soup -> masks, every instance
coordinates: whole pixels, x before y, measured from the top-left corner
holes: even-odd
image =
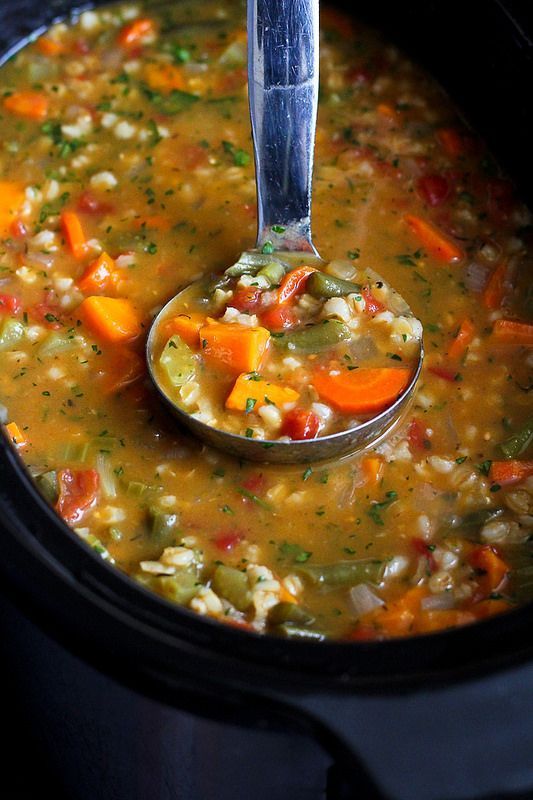
[[[143,345],[153,316],[183,285],[231,265],[255,241],[255,190],[247,104],[244,8],[240,2],[186,0],[175,4],[120,5],[83,13],[69,25],[59,23],[3,66],[0,126],[0,395],[2,424],[41,490],[78,537],[145,587],[190,610],[245,629],[319,641],[327,637],[357,640],[420,634],[469,623],[505,611],[531,598],[533,501],[532,419],[528,396],[532,383],[531,217],[492,158],[432,80],[378,35],[328,9],[322,11],[321,98],[317,130],[313,217],[316,243],[339,281],[373,270],[399,291],[424,327],[426,360],[414,403],[403,421],[383,443],[335,463],[282,466],[243,463],[206,448],[180,431],[159,405],[146,374]],[[355,367],[373,357],[373,340],[361,334],[350,346]],[[210,395],[198,392],[197,412],[208,412]],[[302,290],[297,303],[312,303],[313,295]]]

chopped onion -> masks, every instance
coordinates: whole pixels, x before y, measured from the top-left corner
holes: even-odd
[[[41,268],[50,268],[54,261],[54,255],[50,253],[29,250],[25,256],[24,263],[30,266],[37,266]]]
[[[96,468],[99,473],[103,495],[107,498],[114,498],[117,494],[114,473],[110,462],[103,453],[98,453],[96,457]]]
[[[451,610],[455,605],[455,599],[452,592],[444,592],[426,597],[421,600],[421,608],[426,611],[445,610]]]
[[[474,261],[469,263],[466,267],[464,273],[464,281],[468,290],[477,293],[481,293],[484,289],[487,283],[490,268],[487,266]]]
[[[376,594],[372,590],[366,583],[361,583],[351,588],[349,592],[350,604],[357,617],[362,616],[377,608],[385,605],[384,601]]]
[[[339,259],[329,262],[326,268],[326,272],[332,276],[346,280],[350,280],[356,273],[356,270],[353,264],[348,260]]]

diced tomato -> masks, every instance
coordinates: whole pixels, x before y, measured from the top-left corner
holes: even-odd
[[[261,297],[262,293],[260,289],[251,286],[249,287],[243,287],[237,290],[229,302],[228,305],[237,309],[240,311],[252,311],[256,309],[261,301]]]
[[[386,307],[379,301],[374,297],[369,287],[364,287],[361,292],[362,295],[365,300],[365,311],[369,313],[374,315],[386,310]]]
[[[411,451],[420,451],[430,449],[431,444],[428,438],[426,429],[422,422],[418,418],[413,418],[408,429],[408,440]]]
[[[220,551],[224,552],[228,552],[232,550],[239,545],[243,538],[241,534],[237,532],[228,532],[220,535],[214,539],[214,544]]]
[[[108,202],[98,198],[95,194],[88,190],[85,190],[80,196],[77,203],[77,210],[83,213],[98,215],[103,215],[109,213],[113,210],[113,206]]]
[[[22,220],[18,219],[14,219],[11,223],[9,227],[9,231],[11,235],[15,238],[19,239],[24,237],[27,235],[28,231]]]
[[[435,572],[437,568],[437,565],[431,549],[431,546],[422,539],[418,537],[412,537],[411,543],[416,553],[425,557],[427,561],[428,568],[431,573]]]
[[[281,283],[279,291],[278,300],[280,304],[286,303],[305,290],[305,286],[310,275],[317,269],[307,265],[303,265],[286,274]]]
[[[59,330],[62,326],[60,318],[62,311],[59,306],[55,306],[47,302],[43,302],[35,305],[28,309],[30,316],[45,326],[53,330]]]
[[[457,373],[447,368],[438,366],[429,367],[429,372],[430,372],[440,378],[449,382],[455,382],[456,376]]]
[[[294,440],[303,440],[316,438],[320,429],[320,421],[317,415],[312,412],[299,408],[294,408],[286,414],[281,430],[281,434],[289,437]]]
[[[4,294],[0,294],[0,314],[6,314],[14,315],[18,314],[21,310],[21,304],[20,300],[16,297],[12,295]]]
[[[246,478],[241,484],[243,488],[252,493],[257,495],[264,490],[265,486],[265,478],[263,473],[253,473]]]
[[[446,178],[440,175],[435,174],[431,175],[426,175],[419,178],[416,183],[416,188],[418,193],[425,203],[433,207],[437,206],[444,202],[450,193],[450,186]]]
[[[295,324],[296,320],[295,312],[291,306],[275,304],[265,310],[261,315],[261,324],[269,330],[274,332],[283,330],[291,327]]]
[[[93,506],[97,499],[99,487],[99,474],[95,469],[73,471],[65,468],[58,473],[59,497],[56,505],[56,509],[62,518],[69,524],[74,524],[80,520],[85,512]]]

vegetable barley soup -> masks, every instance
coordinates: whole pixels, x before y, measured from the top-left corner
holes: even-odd
[[[231,625],[295,638],[364,640],[426,633],[483,619],[531,599],[533,590],[533,420],[528,394],[533,383],[532,217],[475,134],[464,125],[438,86],[379,36],[325,8],[322,14],[321,83],[314,189],[314,224],[318,246],[328,262],[324,272],[295,275],[273,256],[255,272],[225,275],[221,286],[207,285],[202,307],[175,312],[161,347],[161,368],[192,413],[253,436],[307,438],[373,412],[396,394],[387,380],[408,373],[423,322],[426,357],[418,392],[406,417],[384,442],[336,463],[279,467],[238,462],[182,434],[160,406],[148,377],[143,354],[147,330],[157,311],[188,282],[225,271],[255,241],[255,191],[246,91],[246,47],[243,2],[185,0],[168,5],[125,5],[84,12],[70,25],[58,24],[3,66],[0,104],[0,414],[8,435],[45,496],[80,539],[135,580],[173,602]],[[237,347],[231,337],[216,380],[204,384],[202,362],[237,325],[249,332]],[[405,315],[388,288],[390,284],[404,297],[415,316]],[[382,371],[375,381],[363,379],[368,369]]]

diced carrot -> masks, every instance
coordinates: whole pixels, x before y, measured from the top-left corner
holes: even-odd
[[[501,307],[505,293],[505,281],[507,273],[507,269],[508,265],[506,259],[499,264],[491,274],[482,296],[483,304],[490,309],[498,309]]]
[[[185,81],[182,68],[173,64],[163,63],[148,63],[144,70],[144,75],[149,86],[153,89],[165,92],[170,92],[173,90],[182,90],[185,86]]]
[[[109,395],[115,394],[138,381],[146,375],[146,366],[145,359],[141,357],[138,353],[127,348],[120,348],[118,353],[114,354],[105,376],[102,382],[102,390],[104,394]]]
[[[465,318],[462,322],[458,331],[448,350],[448,357],[455,360],[461,357],[474,337],[476,330],[475,326],[470,319]]]
[[[234,323],[223,324],[208,319],[208,324],[202,327],[199,332],[203,356],[229,368],[237,373],[253,372],[259,369],[263,357],[267,348],[270,335],[269,331],[262,327],[250,327]]]
[[[493,336],[497,343],[527,346],[533,346],[533,324],[504,319],[499,319],[494,323],[493,330]]]
[[[195,349],[199,347],[199,331],[205,325],[206,319],[202,314],[194,312],[189,313],[182,313],[170,319],[164,324],[163,331],[165,336],[169,338],[177,333],[186,344]]]
[[[438,260],[448,263],[456,262],[463,258],[463,251],[453,242],[442,233],[438,228],[428,221],[414,215],[407,214],[404,219],[423,246],[427,249],[428,253]]]
[[[335,370],[336,374],[332,374],[330,370],[322,369],[315,371],[311,381],[321,399],[343,413],[368,414],[380,412],[392,404],[407,387],[412,375],[411,369],[382,368],[361,368],[349,371],[344,369]]]
[[[286,403],[296,402],[300,394],[292,388],[269,382],[255,374],[244,373],[239,375],[225,403],[227,409],[244,412],[249,411],[256,411],[266,405],[274,405],[280,409]]]
[[[398,121],[399,115],[395,108],[389,104],[385,103],[381,103],[377,105],[377,110],[380,115],[392,121]]]
[[[512,459],[503,461],[492,461],[489,474],[491,481],[496,484],[503,486],[518,483],[533,475],[533,461],[526,461]]]
[[[65,46],[61,43],[47,36],[42,36],[37,40],[36,45],[41,54],[51,57],[54,57],[65,52]]]
[[[14,221],[17,214],[18,214],[25,199],[25,193],[23,184],[18,182],[6,181],[0,181],[0,235],[6,235],[10,233],[10,226]]]
[[[123,342],[135,339],[142,331],[141,317],[131,302],[126,299],[101,296],[91,296],[82,301],[77,312],[80,318],[97,338],[107,342],[114,343]]]
[[[114,261],[107,253],[103,252],[86,269],[78,282],[78,288],[86,295],[102,294],[111,291],[115,291],[121,278],[121,273],[117,268]]]
[[[469,612],[473,614],[476,620],[483,619],[511,610],[513,606],[509,601],[503,598],[491,597],[475,603],[469,608]]]
[[[450,609],[446,610],[422,610],[419,615],[415,623],[415,628],[414,632],[419,634],[424,633],[429,633],[473,623],[476,619],[476,615],[471,610],[455,609]]]
[[[22,447],[27,444],[27,440],[23,433],[20,430],[16,422],[12,422],[6,425],[6,431],[13,444],[18,447]]]
[[[88,247],[87,242],[81,223],[79,216],[75,212],[66,210],[61,213],[61,223],[63,232],[66,238],[72,253],[76,259],[83,259],[87,254]]]
[[[6,110],[19,116],[22,116],[37,121],[43,121],[46,117],[48,113],[48,99],[46,95],[40,92],[34,91],[18,91],[11,94],[4,98],[3,104]]]
[[[415,621],[420,612],[420,605],[422,600],[428,593],[427,587],[417,586],[410,589],[401,597],[397,600],[390,603],[384,608],[380,609],[365,616],[371,617],[378,627],[383,631],[390,636],[401,636],[415,631]]]
[[[383,470],[383,462],[381,458],[377,456],[367,456],[363,458],[361,465],[364,477],[367,484],[375,484],[380,480]]]
[[[278,295],[278,304],[286,304],[292,298],[299,293],[303,291],[308,278],[313,272],[317,271],[315,267],[304,265],[293,270],[285,275],[281,283]]]
[[[147,217],[139,217],[134,220],[134,225],[137,229],[141,229],[145,228],[153,230],[168,231],[172,226],[171,220],[167,217],[161,214],[155,214]]]
[[[121,46],[127,48],[134,47],[153,39],[155,32],[155,25],[153,20],[149,18],[138,18],[130,23],[126,24],[120,31],[117,37],[117,43]]]
[[[279,598],[280,602],[290,603],[295,604],[299,604],[297,599],[280,581],[280,587]]]
[[[468,559],[469,564],[473,567],[477,575],[477,581],[481,592],[487,596],[499,589],[509,572],[509,567],[505,561],[499,556],[494,547],[487,544],[476,548],[469,554]]]
[[[462,138],[456,130],[452,128],[441,128],[436,132],[436,136],[439,142],[447,154],[455,159],[464,153],[464,146]]]

